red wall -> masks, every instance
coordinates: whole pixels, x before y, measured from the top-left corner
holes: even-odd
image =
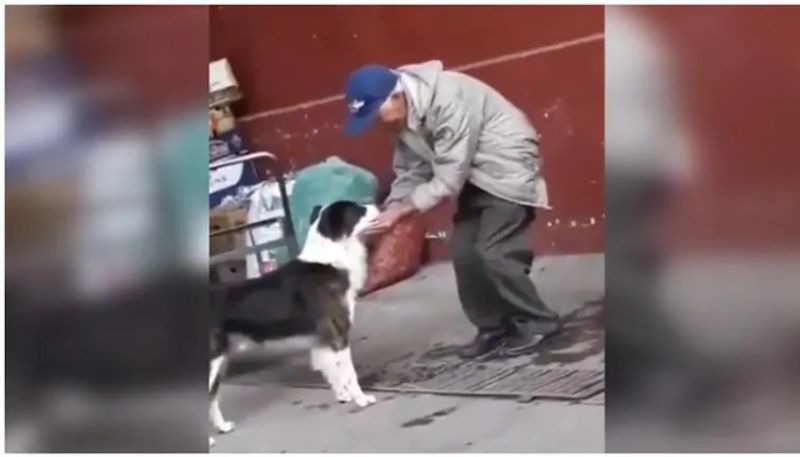
[[[672,247],[699,249],[783,249],[800,246],[800,140],[797,134],[800,106],[798,46],[800,42],[800,8],[774,6],[676,7],[646,7],[635,9],[659,35],[674,60],[679,78],[680,98],[685,107],[684,115],[696,139],[691,158],[697,165],[697,178],[692,186],[676,198],[672,210],[667,217]]]
[[[160,115],[203,107],[207,98],[207,76],[202,65],[209,52],[207,43],[209,28],[207,7],[200,5],[107,5],[83,6],[73,5],[56,7],[60,44],[83,83],[99,84],[106,89],[113,89],[119,101],[119,109],[128,114]]]
[[[553,211],[541,211],[532,236],[538,253],[569,253],[602,251],[604,238],[603,85],[603,37],[585,43],[570,45],[566,42],[604,32],[603,7],[591,6],[392,6],[244,6],[213,6],[210,12],[210,58],[228,57],[246,98],[234,108],[252,147],[277,153],[288,163],[299,168],[334,154],[377,173],[385,192],[391,179],[391,139],[376,131],[354,140],[345,138],[341,130],[346,111],[341,100],[324,100],[340,93],[348,73],[362,64],[376,62],[393,66],[431,59],[441,59],[450,68],[523,51],[545,47],[537,54],[479,67],[468,72],[492,85],[525,111],[542,135],[545,167]],[[451,204],[446,204],[425,216],[429,231],[450,228]],[[439,240],[427,243],[432,257],[444,256],[447,250]],[[563,44],[561,50],[548,47]]]

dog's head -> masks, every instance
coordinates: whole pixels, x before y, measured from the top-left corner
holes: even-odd
[[[363,205],[350,201],[338,201],[325,207],[317,206],[313,209],[310,219],[311,227],[316,230],[319,235],[332,241],[336,241],[359,236],[378,215],[379,211],[375,205]]]

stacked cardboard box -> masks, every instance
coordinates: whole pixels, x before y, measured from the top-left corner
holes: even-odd
[[[209,229],[211,234],[216,232],[241,226],[247,223],[247,208],[239,208],[237,209],[215,209],[210,211],[209,216],[210,224]],[[239,231],[219,236],[212,236],[210,239],[210,255],[212,256],[238,249],[244,248],[246,245],[245,231]]]

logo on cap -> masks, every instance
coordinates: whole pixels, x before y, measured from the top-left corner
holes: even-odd
[[[362,100],[358,100],[356,99],[351,102],[348,106],[349,110],[351,114],[355,114],[364,106],[365,102]]]

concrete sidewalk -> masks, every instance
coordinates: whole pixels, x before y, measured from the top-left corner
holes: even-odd
[[[377,393],[378,403],[366,409],[338,404],[329,390],[292,388],[279,383],[286,372],[309,369],[307,352],[289,344],[249,350],[238,355],[232,365],[230,378],[222,387],[222,408],[226,418],[237,422],[237,429],[229,435],[218,436],[213,452],[588,452],[602,452],[604,448],[604,406],[597,399],[581,403],[538,401],[524,404],[511,400],[484,398]],[[448,263],[427,267],[413,278],[362,299],[357,310],[353,342],[354,359],[362,371],[411,352],[420,353],[436,344],[455,344],[470,340],[475,331],[463,316],[456,294],[452,270]],[[543,257],[534,263],[532,275],[545,301],[563,315],[570,314],[603,297],[604,272],[602,255]],[[570,335],[530,359],[533,365],[546,367],[603,368],[603,334],[601,330]]]

